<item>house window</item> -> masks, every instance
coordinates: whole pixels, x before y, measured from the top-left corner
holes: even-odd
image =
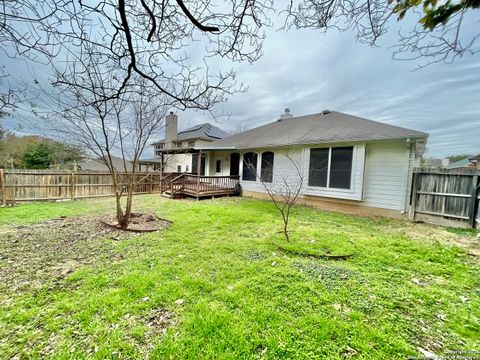
[[[273,180],[273,173],[274,153],[272,152],[264,152],[263,154],[262,152],[261,165],[261,177],[262,181],[267,182],[272,182]]]
[[[189,165],[187,165],[189,164],[185,165],[185,172],[187,172],[188,174],[189,170]]]
[[[165,145],[164,143],[159,143],[158,145],[157,143],[155,147],[158,149],[164,149]]]
[[[189,140],[188,143],[188,147],[191,148],[195,146],[195,141],[193,140]]]
[[[310,152],[309,175],[309,180],[308,185],[311,186],[326,187],[327,185],[328,172],[329,156],[329,148],[322,148],[318,149],[311,149]]]
[[[216,160],[216,173],[221,173],[222,169],[221,164],[221,160]]]
[[[181,172],[181,165],[177,165],[177,172]]]
[[[327,148],[311,149],[310,153],[309,174],[308,186],[312,186],[333,188],[346,189],[350,189],[351,185],[352,162],[353,156],[353,147],[338,147],[334,148]]]
[[[255,181],[256,179],[256,174],[257,158],[258,158],[257,154],[252,152],[248,152],[243,155],[243,165],[242,180],[251,181]]]

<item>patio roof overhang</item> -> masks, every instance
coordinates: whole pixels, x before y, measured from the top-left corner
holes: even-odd
[[[161,164],[162,162],[163,161],[159,158],[154,158],[150,159],[142,159],[138,160],[138,163],[143,165],[152,164]]]
[[[229,146],[211,147],[206,146],[204,147],[195,147],[194,149],[196,150],[205,152],[206,151],[210,151],[227,150],[234,150],[238,149],[234,146]]]
[[[161,149],[155,150],[159,153],[164,154],[183,154],[194,153],[198,153],[200,150],[196,148],[175,148],[171,149]]]

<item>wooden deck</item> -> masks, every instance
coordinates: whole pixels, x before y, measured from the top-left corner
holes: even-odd
[[[161,179],[161,194],[166,197],[175,198],[193,197],[198,199],[200,198],[220,196],[238,195],[239,176],[209,176],[181,173],[169,173]]]

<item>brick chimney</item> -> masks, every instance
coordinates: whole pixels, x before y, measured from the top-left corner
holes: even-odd
[[[177,147],[173,144],[178,140],[177,132],[178,120],[178,116],[172,112],[166,116],[165,123],[165,147],[168,148],[172,148]]]

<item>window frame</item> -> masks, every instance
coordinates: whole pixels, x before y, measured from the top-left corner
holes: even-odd
[[[262,182],[269,183],[273,183],[274,181],[274,171],[275,157],[275,153],[272,151],[271,151],[268,150],[261,153],[260,162],[260,178]],[[272,156],[271,170],[271,174],[270,179],[266,180],[265,180],[263,175],[264,167],[263,168],[264,162],[264,155],[267,154],[271,154]]]
[[[182,169],[182,165],[180,164],[179,166],[177,163],[177,172],[179,173],[183,172],[180,170]]]
[[[258,171],[258,166],[259,156],[258,152],[252,151],[248,151],[244,153],[243,153],[241,157],[241,181],[256,182],[258,181],[257,177]],[[244,178],[245,174],[245,155],[247,155],[248,154],[254,154],[256,158],[255,168],[255,172],[253,174],[254,179],[246,179]]]
[[[344,146],[320,147],[313,147],[309,149],[309,157],[307,173],[308,175],[307,181],[307,185],[309,188],[326,190],[333,191],[340,191],[350,192],[354,191],[354,183],[353,179],[355,170],[355,152],[356,150],[354,145],[346,145]],[[330,184],[331,170],[332,150],[336,148],[351,148],[352,150],[351,162],[349,188],[331,187]],[[326,186],[319,186],[310,184],[310,173],[311,153],[313,149],[328,149],[328,156],[327,173]]]
[[[188,148],[193,148],[195,145],[195,140],[188,140],[187,145]]]
[[[222,173],[222,159],[215,159],[215,173],[217,174]]]

